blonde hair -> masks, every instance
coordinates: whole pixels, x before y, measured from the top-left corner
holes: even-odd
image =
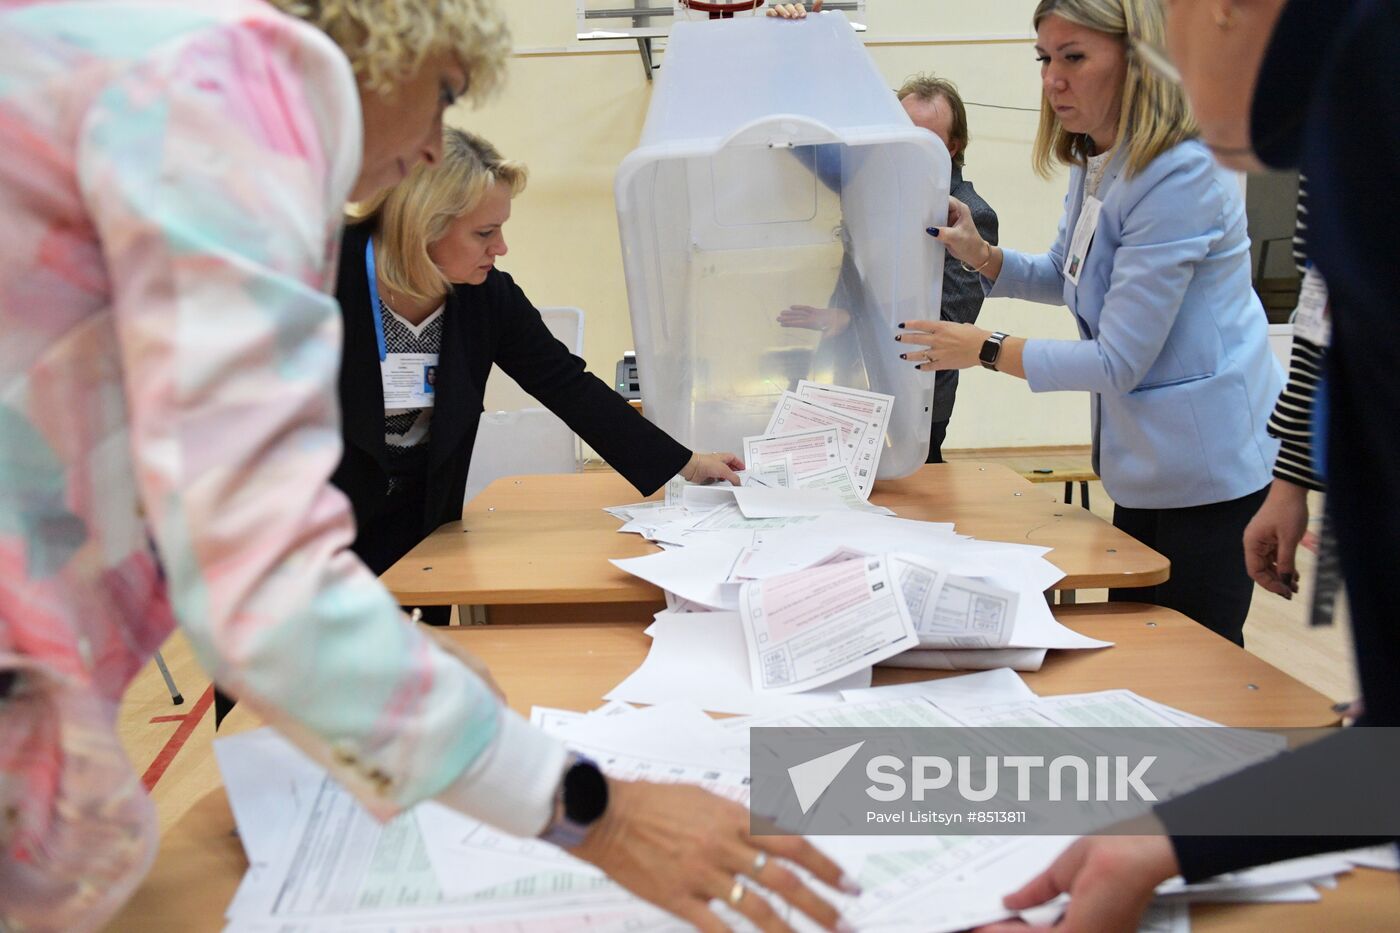
[[[420,68],[428,57],[443,52],[452,53],[467,75],[467,98],[477,103],[501,82],[510,45],[508,27],[494,0],[268,0],[274,6],[321,29],[344,51],[362,85],[385,97]]]
[[[948,103],[952,116],[949,134],[951,141],[959,144],[957,153],[952,157],[952,163],[960,168],[964,165],[966,152],[970,139],[965,105],[955,84],[947,79],[928,73],[920,73],[909,77],[896,93],[899,100],[912,96],[917,100],[928,103],[940,97]]]
[[[1144,170],[1156,157],[1181,142],[1198,136],[1198,127],[1182,89],[1148,68],[1131,49],[1130,36],[1160,47],[1164,39],[1163,14],[1158,0],[1040,0],[1033,15],[1033,27],[1038,29],[1043,19],[1052,14],[1078,25],[1122,40],[1129,65],[1126,73],[1115,147],[1127,151],[1126,174],[1130,176]],[[1039,127],[1033,149],[1033,168],[1043,177],[1050,177],[1056,164],[1084,165],[1093,143],[1087,135],[1067,132],[1043,93]]]
[[[444,128],[443,156],[437,165],[420,164],[400,183],[376,195],[372,200],[350,207],[351,221],[373,224],[376,236],[376,275],[393,291],[415,300],[428,300],[445,294],[453,286],[429,256],[428,248],[444,236],[449,226],[458,218],[479,206],[489,189],[497,182],[507,184],[513,198],[525,188],[528,172],[522,163],[505,160],[489,141],[460,129]]]

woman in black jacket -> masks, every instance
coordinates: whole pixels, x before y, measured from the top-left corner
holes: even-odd
[[[693,453],[640,415],[549,332],[536,309],[509,275],[493,267],[507,249],[502,232],[513,198],[526,184],[524,166],[504,160],[491,144],[464,131],[445,130],[443,157],[438,166],[419,166],[398,185],[362,208],[344,234],[337,292],[344,321],[344,353],[339,383],[345,454],[332,480],[352,501],[358,532],[353,549],[376,573],[382,573],[437,527],[459,518],[488,374],[494,362],[565,422],[642,493],[649,495],[677,473],[692,481],[730,480],[743,465],[732,453]],[[430,612],[428,621],[446,623],[446,609]]]

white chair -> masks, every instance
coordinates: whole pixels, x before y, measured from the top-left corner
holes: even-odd
[[[504,476],[526,473],[576,473],[580,467],[579,440],[562,420],[545,408],[498,367],[493,366],[485,391],[484,412],[480,419],[464,498],[468,502],[491,482]],[[553,335],[576,355],[583,353],[584,313],[577,307],[540,308],[541,316]]]

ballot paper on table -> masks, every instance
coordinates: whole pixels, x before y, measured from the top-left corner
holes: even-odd
[[[954,671],[983,671],[1003,668],[1021,672],[1032,672],[1040,670],[1049,649],[1040,648],[952,649],[917,648],[879,662],[878,666],[927,670]]]
[[[841,464],[854,462],[868,425],[864,420],[808,401],[789,391],[785,391],[777,403],[764,432],[766,436],[788,435],[831,427],[837,428],[839,434]]]
[[[765,435],[745,437],[743,441],[745,466],[762,472],[766,465],[778,459],[790,463],[790,479],[795,482],[805,475],[829,469],[842,463],[839,433],[835,426],[783,435]]]
[[[961,676],[875,687],[841,690],[842,696],[848,703],[861,703],[877,701],[916,698],[937,701],[949,701],[964,705],[1035,701],[1038,697],[1018,674],[1008,669],[991,669]]]
[[[1018,598],[1016,593],[948,573],[935,563],[910,554],[889,555],[890,564],[918,634],[920,647],[981,649],[1003,647],[1009,640],[1014,620]]]
[[[652,641],[645,661],[604,696],[608,699],[639,703],[685,701],[715,713],[769,715],[842,703],[841,691],[870,685],[870,667],[864,668],[821,689],[792,694],[768,694],[755,691],[749,669],[748,652],[740,615],[734,612],[676,613],[660,612],[646,631]]]
[[[918,644],[918,637],[887,558],[875,556],[814,567],[796,573],[743,583],[738,595],[753,684],[759,692],[795,693],[826,685]]]
[[[886,431],[895,400],[891,395],[838,386],[820,384],[801,380],[795,393],[801,398],[824,408],[840,412],[863,420],[867,426],[852,466],[852,471],[863,494],[868,495],[874,482],[885,443]]]
[[[734,491],[733,499],[745,516],[752,519],[857,511],[874,514],[893,515],[889,509],[866,502],[857,488],[848,465],[843,464],[798,478],[790,488],[780,488],[756,486],[743,487]]]

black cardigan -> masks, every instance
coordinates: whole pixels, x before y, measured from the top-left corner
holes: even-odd
[[[422,535],[459,518],[488,375],[494,362],[561,419],[643,494],[651,494],[684,467],[692,453],[642,416],[608,385],[586,371],[584,362],[553,337],[538,312],[508,274],[493,269],[482,284],[457,286],[447,299],[435,389],[436,400],[430,436]],[[350,498],[360,527],[388,492],[383,396],[364,257],[369,225],[348,226],[343,237],[337,294],[344,322],[344,349],[339,381],[344,453],[331,481]]]

